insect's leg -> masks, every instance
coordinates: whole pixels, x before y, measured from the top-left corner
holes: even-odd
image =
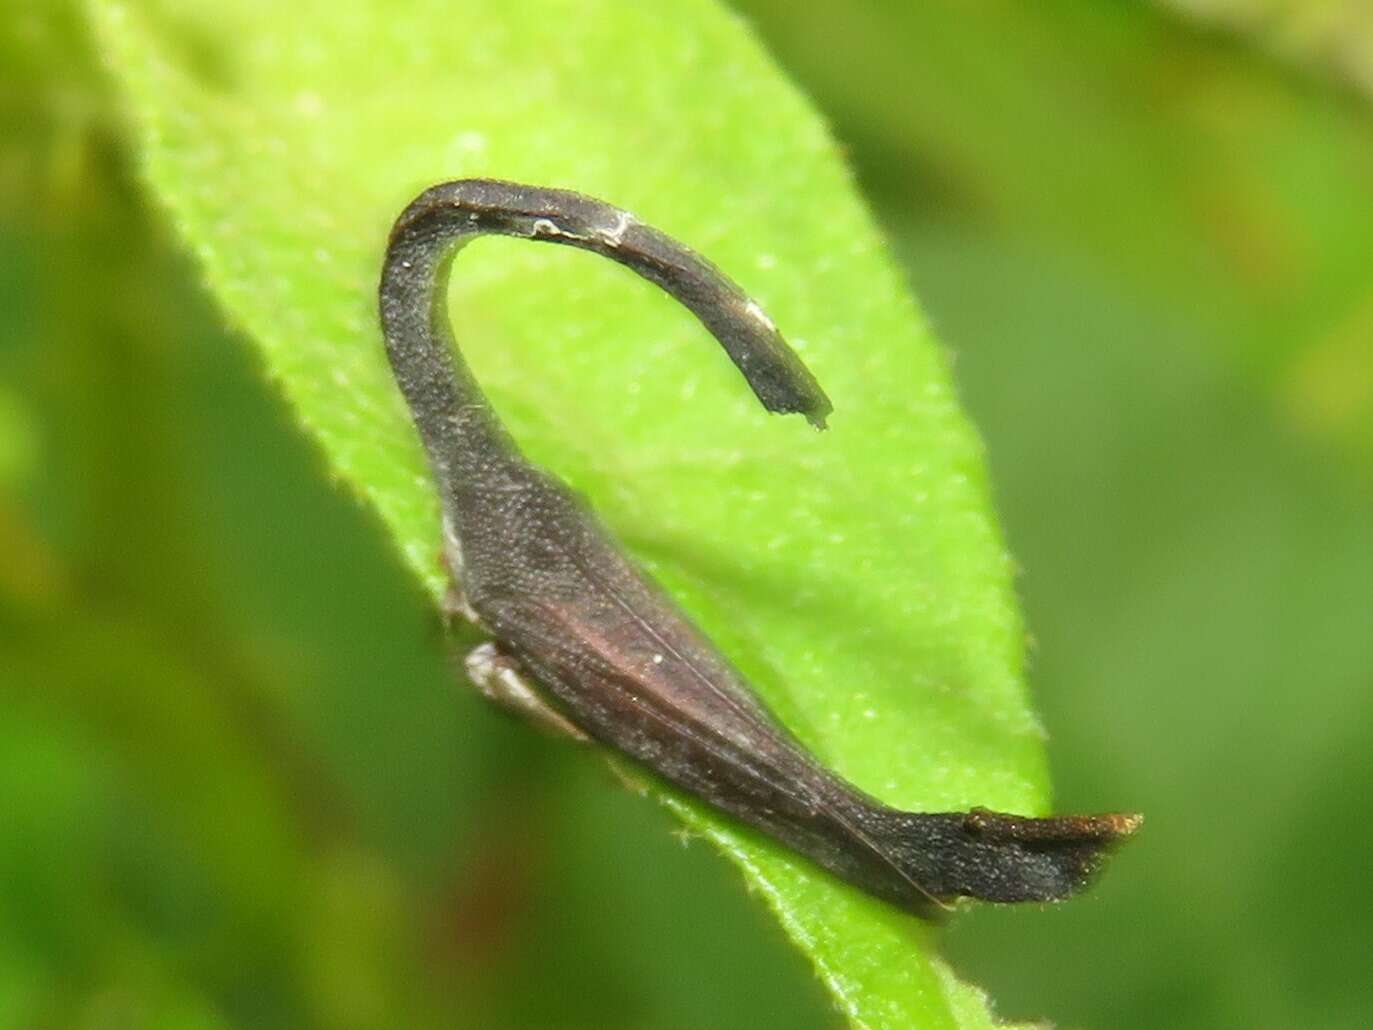
[[[468,601],[465,594],[457,583],[451,581],[441,602],[441,610],[447,625],[451,626],[459,619],[478,627],[483,626],[479,617]]]
[[[480,645],[468,653],[464,663],[468,677],[486,699],[542,729],[555,735],[568,736],[580,742],[589,741],[588,736],[542,698],[535,687],[526,679],[523,671],[515,659],[501,651],[497,643],[489,642]]]

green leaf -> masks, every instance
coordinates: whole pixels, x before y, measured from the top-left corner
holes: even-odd
[[[149,184],[202,264],[208,287],[252,344],[339,476],[376,507],[406,563],[437,599],[443,589],[435,498],[413,430],[385,364],[375,313],[375,283],[390,221],[418,190],[440,180],[481,174],[573,188],[612,200],[706,253],[755,295],[813,368],[836,405],[830,433],[764,414],[705,331],[655,289],[593,256],[513,241],[479,241],[458,260],[451,305],[459,338],[476,373],[530,455],[588,493],[613,529],[747,673],[791,729],[838,771],[890,803],[915,810],[984,805],[1036,813],[1048,799],[1041,731],[1027,705],[1022,678],[1022,629],[1011,593],[1011,567],[991,513],[979,441],[959,410],[941,354],[902,284],[823,124],[735,18],[704,0],[675,5],[671,19],[635,3],[287,4],[256,1],[232,5],[92,3],[100,41],[129,102]],[[657,785],[651,791],[738,864],[856,1026],[988,1026],[987,1004],[932,955],[930,929]]]

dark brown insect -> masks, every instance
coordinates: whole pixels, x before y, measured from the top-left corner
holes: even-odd
[[[757,305],[707,260],[611,205],[577,193],[491,180],[462,180],[428,188],[401,214],[391,234],[380,286],[381,315],[390,363],[413,414],[441,495],[445,557],[454,581],[454,606],[493,636],[466,660],[472,680],[491,698],[545,724],[617,748],[698,797],[775,837],[842,878],[904,908],[926,915],[958,895],[1005,902],[1062,899],[1084,886],[1110,847],[1137,829],[1139,816],[1118,814],[1032,818],[986,811],[913,813],[886,807],[824,768],[777,722],[734,667],[664,593],[627,559],[596,518],[559,480],[528,462],[503,427],[454,347],[445,307],[448,270],[455,251],[476,235],[500,234],[581,247],[622,263],[676,297],[716,336],[768,411],[802,414],[820,429],[832,407],[824,392]]]

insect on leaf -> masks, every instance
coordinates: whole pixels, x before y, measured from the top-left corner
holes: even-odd
[[[611,200],[707,255],[764,306],[835,402],[828,434],[764,412],[702,327],[662,293],[597,257],[503,241],[480,241],[457,259],[450,306],[467,359],[524,450],[589,496],[605,521],[759,689],[778,716],[832,768],[886,802],[912,811],[987,807],[1035,814],[1048,800],[1041,732],[1027,704],[1010,564],[991,512],[979,441],[959,409],[945,364],[821,121],[733,15],[703,0],[676,5],[669,19],[653,5],[595,0],[575,7],[556,2],[447,4],[184,3],[175,8],[101,0],[91,6],[107,56],[129,102],[148,180],[204,269],[207,286],[254,347],[335,470],[378,510],[405,561],[437,599],[444,588],[436,498],[410,420],[387,368],[376,318],[376,283],[388,229],[402,206],[426,185],[480,175],[572,188]],[[855,1025],[975,1028],[992,1022],[980,994],[956,982],[931,950],[932,930],[677,794],[653,787],[660,800],[737,864]]]

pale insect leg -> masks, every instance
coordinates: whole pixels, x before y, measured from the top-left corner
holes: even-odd
[[[467,655],[464,663],[468,677],[486,699],[511,713],[523,718],[544,731],[586,742],[590,738],[563,715],[548,704],[525,677],[516,660],[506,654],[492,641],[478,646]]]

